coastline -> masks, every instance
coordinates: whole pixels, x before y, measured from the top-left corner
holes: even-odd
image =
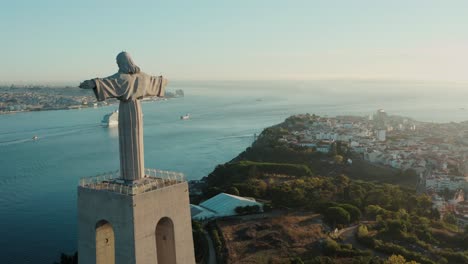
[[[394,253],[422,263],[431,263],[435,260],[463,263],[468,260],[462,228],[444,220],[442,212],[434,208],[430,198],[435,195],[425,182],[421,191],[420,180],[412,167],[406,171],[391,166],[366,160],[363,153],[349,153],[350,146],[339,145],[334,151],[332,146],[328,152],[317,151],[316,147],[309,144],[311,140],[304,141],[305,133],[301,133],[302,129],[312,131],[313,124],[322,121],[317,115],[313,117],[314,122],[308,124],[313,115],[293,115],[281,123],[266,128],[252,145],[229,162],[217,165],[213,172],[191,186],[202,195],[201,202],[222,192],[252,198],[264,203],[265,212],[220,218],[213,221],[208,221],[207,227],[214,240],[220,245],[216,250],[218,261],[237,262],[257,260],[261,264],[268,260],[285,261],[293,256],[299,260],[314,260],[316,264],[329,259],[348,261],[355,258],[390,258]],[[409,135],[427,135],[430,141],[420,140],[434,152],[433,146],[447,143],[436,141],[439,132],[444,133],[446,124],[412,121],[418,123],[419,129],[407,130]],[[451,252],[451,247],[460,247],[466,252],[455,255]],[[389,233],[381,227],[393,225],[397,226]],[[328,124],[337,117],[326,117],[322,122]],[[434,165],[443,170],[444,164],[435,161]],[[414,186],[408,186],[407,178],[414,179]],[[468,128],[467,121],[454,124]],[[433,237],[443,241],[445,246],[440,246]],[[414,230],[425,230],[426,237]],[[357,121],[363,117],[347,116]],[[441,233],[449,234],[451,238],[439,235]],[[400,226],[395,224],[400,221],[405,223]],[[366,172],[371,178],[362,177]],[[399,182],[387,182],[396,178]],[[395,137],[392,141],[401,140]]]

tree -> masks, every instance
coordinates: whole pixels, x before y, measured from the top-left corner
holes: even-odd
[[[326,238],[323,243],[323,253],[328,256],[333,255],[338,251],[340,250],[340,245],[334,240],[330,238]]]
[[[351,181],[350,180],[346,175],[342,174],[341,175],[334,177],[332,181],[336,186],[337,187],[341,189],[344,188],[348,187]],[[342,158],[341,155],[340,157]],[[339,156],[338,154],[337,156]]]
[[[235,195],[238,196],[240,195],[239,191],[236,187],[232,186],[231,187],[230,186],[226,192],[229,194]]]
[[[361,211],[355,206],[348,204],[341,204],[338,206],[344,209],[349,213],[350,217],[350,222],[354,222],[358,221],[361,217]]]
[[[194,246],[195,254],[195,258],[198,263],[206,254],[206,248],[205,244],[206,244],[205,238],[204,231],[202,224],[199,222],[192,220],[192,234]]]
[[[419,214],[424,215],[430,215],[430,214],[432,207],[432,201],[430,197],[428,195],[424,194],[419,196],[418,195],[417,199]]]
[[[201,223],[195,220],[192,220],[192,231],[195,232],[203,232],[203,227]]]
[[[296,257],[292,259],[290,263],[293,264],[304,264],[304,263],[300,257]]]
[[[78,262],[78,254],[76,251],[74,255],[69,255],[62,253],[60,258],[60,262],[56,262],[53,264],[77,264]]]
[[[248,214],[252,214],[260,212],[261,207],[257,205],[254,205],[250,206],[239,206],[235,208],[235,212],[240,215]]]
[[[355,205],[361,207],[363,206],[363,202],[365,198],[366,192],[366,190],[362,187],[360,185],[354,184],[350,184],[349,187],[345,193],[344,201],[345,200],[346,200],[350,203]]]
[[[292,186],[289,184],[281,184],[283,185],[274,186],[271,190],[272,203],[276,206],[283,206],[288,207],[295,208],[299,207],[303,205],[305,200],[305,195],[304,190],[298,187]]]
[[[220,188],[216,187],[209,187],[203,191],[205,197],[208,199],[217,195],[223,191]]]
[[[381,207],[378,205],[370,205],[366,207],[365,211],[368,217],[375,220],[377,216],[382,214],[385,213],[386,210]]]
[[[431,215],[430,213],[431,218],[435,220],[439,220],[441,219],[441,215],[439,210],[436,208],[432,208],[431,211]]]
[[[335,155],[334,158],[335,163],[338,164],[342,164],[344,158],[342,157],[344,156],[339,155]]]
[[[387,209],[389,208],[393,199],[395,199],[395,198],[391,196],[391,194],[382,188],[376,188],[378,189],[373,189],[369,191],[367,196],[366,199],[367,204],[379,205],[380,206]]]
[[[334,226],[340,224],[345,225],[349,223],[350,221],[350,214],[344,209],[340,207],[331,207],[326,210],[324,215],[326,221]]]
[[[399,255],[392,255],[383,263],[386,264],[416,264],[418,263],[414,261],[406,262],[406,260],[403,256]]]
[[[258,177],[259,173],[259,171],[257,167],[257,166],[254,165],[250,167],[248,171],[248,177],[250,178],[254,178]]]
[[[332,143],[330,151],[330,155],[333,156],[334,156],[338,155],[337,146],[335,141],[334,143]]]
[[[393,235],[397,235],[408,232],[407,231],[407,226],[405,222],[401,220],[397,219],[389,219],[385,221],[386,227],[388,233]]]
[[[254,179],[250,179],[243,183],[239,183],[235,184],[236,189],[244,196],[255,197],[260,197],[264,196],[267,189],[267,184],[262,180]]]
[[[446,214],[443,218],[444,222],[446,222],[446,223],[455,225],[457,224],[457,220],[455,216],[451,213]]]
[[[368,236],[369,232],[367,226],[365,225],[359,225],[357,233],[357,237],[363,237]]]
[[[346,195],[345,191],[347,191],[350,183],[350,179],[346,176],[344,175],[340,175],[333,178],[333,180],[334,185],[335,185],[336,191],[338,194],[342,194],[340,198],[344,198]]]

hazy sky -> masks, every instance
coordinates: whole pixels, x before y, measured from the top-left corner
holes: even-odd
[[[52,82],[73,81],[111,74],[116,71],[115,56],[122,50],[130,51],[136,63],[147,73],[165,75],[172,79],[222,80],[277,79],[369,78],[428,80],[468,81],[468,0],[376,0],[272,1],[241,0],[143,1],[94,0],[90,1],[42,0],[16,1],[2,1],[0,12],[0,44],[2,55],[0,66],[0,82]]]

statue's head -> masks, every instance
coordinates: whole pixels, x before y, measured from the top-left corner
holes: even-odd
[[[138,73],[140,72],[140,68],[134,63],[129,53],[125,52],[122,52],[117,55],[116,59],[119,69],[119,73],[130,74]]]

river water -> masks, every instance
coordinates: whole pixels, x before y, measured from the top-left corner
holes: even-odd
[[[437,122],[460,121],[468,120],[468,93],[465,85],[436,83],[367,81],[323,81],[293,82],[281,81],[277,82],[181,82],[172,84],[171,89],[184,89],[185,97],[163,101],[143,103],[144,121],[145,165],[149,168],[178,171],[185,173],[188,179],[198,179],[208,174],[217,164],[229,161],[251,144],[255,133],[260,133],[263,128],[279,123],[291,114],[306,113],[333,116],[339,114],[369,115],[381,107],[391,114],[405,115],[422,121]],[[4,115],[0,115],[0,263],[53,263],[61,252],[73,253],[76,248],[76,189],[79,178],[118,169],[118,130],[101,127],[99,122],[105,114],[117,109],[117,104],[107,107],[73,110],[34,112]],[[191,114],[191,119],[182,121],[179,117],[187,113]],[[36,141],[30,140],[35,134],[40,138]]]

